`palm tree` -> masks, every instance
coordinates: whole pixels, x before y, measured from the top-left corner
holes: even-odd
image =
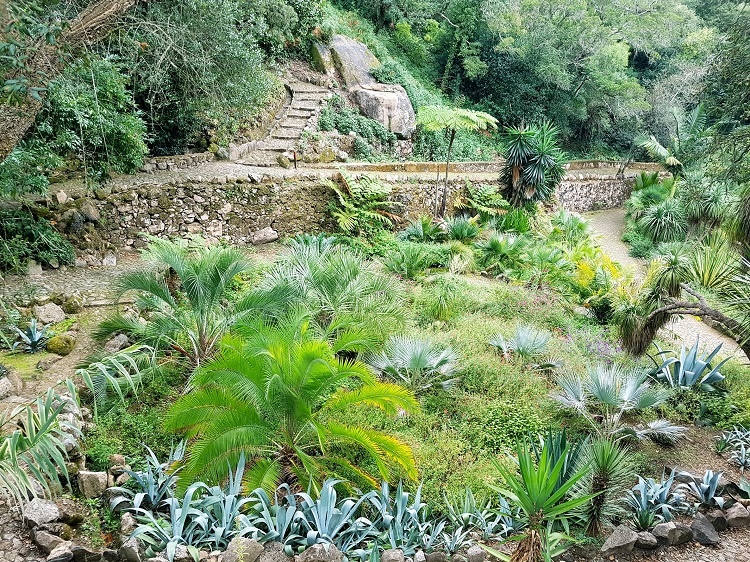
[[[504,185],[508,201],[517,208],[526,204],[549,200],[564,176],[564,167],[565,155],[557,143],[558,129],[551,123],[546,121],[539,125],[528,126],[524,125],[517,128],[506,128],[505,134],[506,138],[505,163],[501,172],[501,181]]]
[[[398,467],[411,478],[417,477],[414,459],[409,446],[395,437],[362,425],[348,425],[338,420],[340,413],[358,406],[376,407],[391,415],[400,412],[415,412],[418,408],[416,400],[408,390],[395,384],[377,382],[367,367],[361,361],[344,359],[340,355],[350,350],[347,336],[333,343],[315,331],[308,315],[297,315],[272,326],[259,321],[242,325],[223,339],[220,351],[213,359],[195,372],[193,380],[194,390],[177,401],[167,414],[166,427],[184,433],[191,444],[183,478],[186,483],[202,478],[215,481],[225,476],[227,463],[234,466],[242,454],[254,463],[247,476],[250,489],[257,487],[273,490],[280,482],[300,487],[316,486],[328,475],[364,478],[375,484],[373,476],[341,454],[336,445],[353,445],[368,454],[382,478],[388,479],[391,467]]]
[[[326,335],[333,337],[345,330],[352,334],[358,333],[362,349],[373,349],[384,340],[386,334],[398,331],[404,326],[406,310],[401,287],[396,279],[377,270],[375,264],[367,261],[351,249],[331,243],[320,244],[314,239],[309,241],[299,240],[294,243],[267,276],[261,288],[267,293],[291,293],[294,302],[309,313],[313,323]]]
[[[391,336],[381,352],[367,356],[364,361],[378,374],[383,375],[401,384],[418,395],[438,386],[446,390],[451,388],[457,381],[456,374],[458,356],[451,347],[442,346],[432,341],[405,336]]]
[[[103,322],[96,332],[97,339],[104,339],[118,332],[126,333],[135,340],[158,349],[171,348],[197,366],[214,352],[217,343],[231,325],[252,313],[270,314],[283,308],[290,298],[290,291],[281,285],[265,291],[252,291],[235,302],[229,302],[225,296],[230,283],[236,276],[250,269],[250,264],[238,250],[217,245],[211,246],[151,238],[149,246],[142,257],[155,267],[149,270],[130,272],[117,281],[121,295],[129,291],[135,291],[137,295],[135,303],[138,310],[148,314],[148,321],[144,323],[135,317],[119,314]]]
[[[710,143],[709,128],[707,124],[707,114],[702,103],[685,116],[681,117],[675,109],[673,113],[676,125],[675,134],[671,137],[669,146],[664,146],[652,135],[648,137],[641,137],[636,140],[637,144],[648,152],[650,156],[663,165],[665,169],[676,177],[684,174],[686,164],[694,158],[702,156],[701,151]]]
[[[442,197],[440,197],[439,191],[440,169],[437,173],[435,201],[435,214],[441,217],[445,215],[447,204],[449,167],[452,148],[457,132],[462,131],[483,131],[497,126],[497,120],[491,115],[487,113],[460,108],[434,105],[420,107],[417,117],[417,124],[422,126],[426,131],[447,132],[449,140],[446,158],[445,180]]]

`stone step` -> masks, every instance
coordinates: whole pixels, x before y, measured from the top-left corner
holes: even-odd
[[[331,92],[329,89],[316,86],[312,84],[298,82],[294,83],[288,85],[294,94],[302,93],[321,94],[328,94]]]
[[[294,100],[301,101],[314,101],[325,100],[329,98],[328,93],[300,92],[294,92]]]
[[[293,101],[290,107],[291,110],[296,111],[304,111],[315,112],[320,107],[319,104],[315,104],[308,101]]]
[[[313,115],[315,111],[293,109],[289,109],[286,114],[287,118],[300,119],[307,119]]]
[[[287,118],[282,121],[281,127],[285,128],[296,129],[303,129],[307,124],[307,119],[297,118]]]
[[[283,139],[299,139],[301,136],[302,128],[292,128],[282,127],[272,132],[271,135],[272,138]]]
[[[264,151],[283,152],[287,150],[291,150],[295,148],[297,143],[295,141],[298,139],[281,139],[276,138],[264,141],[263,144],[257,147],[257,151]]]

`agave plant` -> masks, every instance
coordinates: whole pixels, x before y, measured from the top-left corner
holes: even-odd
[[[704,475],[701,482],[690,481],[687,485],[689,490],[698,502],[699,506],[712,507],[723,509],[725,502],[724,498],[718,495],[719,486],[723,473],[719,472],[714,473],[712,470],[707,470]]]
[[[697,335],[695,344],[689,350],[683,345],[678,356],[674,351],[663,351],[655,342],[654,344],[658,351],[656,357],[675,355],[664,360],[660,365],[655,357],[650,357],[657,366],[654,374],[657,380],[673,388],[691,389],[697,387],[707,392],[717,392],[716,385],[722,382],[725,378],[719,370],[730,358],[725,359],[712,368],[711,362],[721,350],[722,344],[717,345],[711,353],[704,358],[698,357],[699,351],[700,337]]]
[[[672,520],[675,514],[687,511],[690,508],[682,491],[687,487],[683,484],[674,485],[676,474],[674,469],[668,478],[664,474],[659,482],[652,478],[645,479],[639,476],[639,482],[628,494],[626,501],[635,514],[634,521],[639,528],[646,530],[650,528],[643,525],[644,521],[652,524],[657,521],[667,522]]]
[[[502,352],[504,357],[507,359],[514,355],[528,361],[545,353],[552,336],[549,332],[527,325],[517,325],[514,334],[511,338],[507,339],[500,334],[495,335],[488,343]]]
[[[365,361],[375,372],[403,385],[418,395],[438,386],[446,390],[452,388],[458,380],[456,376],[458,355],[450,346],[443,346],[431,341],[405,336],[392,336],[386,343],[381,353],[367,355]]]
[[[13,344],[12,350],[20,349],[27,353],[33,354],[42,351],[53,334],[48,330],[48,326],[43,326],[41,330],[38,329],[37,320],[32,318],[27,328],[23,330],[16,328],[19,339],[21,340]]]
[[[742,472],[750,467],[750,447],[746,446],[745,443],[742,443],[731,453],[730,460],[739,467]]]
[[[290,490],[288,486],[282,484],[274,494],[273,502],[263,488],[256,488],[249,496],[254,502],[250,507],[251,523],[253,530],[252,537],[262,543],[269,542],[279,542],[283,544],[285,553],[289,556],[293,556],[302,540],[300,514],[294,494]]]
[[[671,441],[684,434],[685,428],[671,425],[663,420],[652,422],[644,429],[638,429],[627,426],[622,419],[625,414],[662,404],[670,395],[670,391],[653,386],[649,383],[647,374],[636,369],[627,369],[618,365],[597,364],[587,370],[587,374],[563,373],[557,377],[557,383],[560,388],[559,392],[553,393],[552,397],[564,406],[574,410],[584,417],[597,432],[604,436],[633,436],[638,438],[667,439]]]

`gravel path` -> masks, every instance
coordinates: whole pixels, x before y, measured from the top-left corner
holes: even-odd
[[[644,277],[647,261],[629,256],[629,248],[622,240],[622,236],[625,226],[625,210],[621,209],[608,210],[589,213],[585,215],[595,233],[600,237],[600,245],[613,259],[625,266],[632,268],[637,277]],[[689,347],[695,343],[696,337],[700,337],[701,347],[712,350],[719,344],[723,344],[722,353],[740,357],[744,356],[735,341],[707,325],[698,318],[685,316],[674,320],[663,329],[660,335],[663,340],[674,341],[676,345],[684,344]]]

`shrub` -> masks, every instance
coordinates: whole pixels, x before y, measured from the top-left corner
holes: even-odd
[[[395,134],[378,122],[364,116],[346,106],[345,100],[339,96],[334,96],[322,111],[319,120],[319,130],[324,131],[330,131],[335,129],[342,134],[347,134],[354,132],[363,139],[381,149],[387,149],[396,139]]]
[[[494,453],[500,452],[516,443],[525,439],[530,435],[537,434],[545,429],[546,421],[542,415],[538,406],[530,401],[493,400],[489,402],[484,402],[480,408],[478,404],[469,404],[473,407],[466,408],[465,423],[460,427],[465,438],[472,446],[475,451],[488,451]]]
[[[425,285],[415,300],[415,305],[418,315],[424,320],[429,322],[434,321],[449,322],[461,314],[465,300],[464,291],[466,286],[457,279],[445,275],[441,275]]]
[[[656,243],[663,242],[672,242],[684,239],[687,232],[687,223],[685,215],[681,205],[676,199],[667,199],[661,202],[647,208],[638,222],[639,228]]]
[[[422,275],[430,264],[430,251],[420,244],[408,243],[401,243],[397,249],[387,255],[382,261],[383,265],[390,271],[408,279],[415,279],[417,276]]]
[[[547,350],[549,342],[553,336],[550,333],[527,325],[517,325],[513,336],[507,340],[499,333],[491,339],[489,343],[500,350],[505,357],[509,357],[512,354],[516,355],[522,359],[529,360],[544,354]]]
[[[435,222],[431,216],[427,215],[422,215],[416,220],[410,221],[406,229],[401,233],[401,237],[406,240],[420,242],[435,242],[445,238],[445,233],[441,226]]]
[[[58,355],[65,356],[71,353],[75,344],[75,339],[71,336],[63,334],[63,335],[54,336],[49,339],[46,346],[47,351]]]
[[[460,216],[447,219],[447,232],[446,232],[448,239],[459,241],[466,244],[472,242],[480,234],[480,229],[474,220]]]
[[[330,205],[330,210],[340,229],[345,233],[361,233],[391,225],[399,218],[391,212],[397,204],[387,199],[391,192],[391,188],[384,185],[374,177],[364,175],[356,178],[341,170],[340,175],[340,185],[330,180],[324,180],[324,184],[335,192],[337,198]]]
[[[75,253],[71,244],[44,219],[36,216],[27,209],[1,209],[0,214],[0,271],[19,271],[25,268],[30,259],[46,265],[53,265],[72,264],[75,259]]]

